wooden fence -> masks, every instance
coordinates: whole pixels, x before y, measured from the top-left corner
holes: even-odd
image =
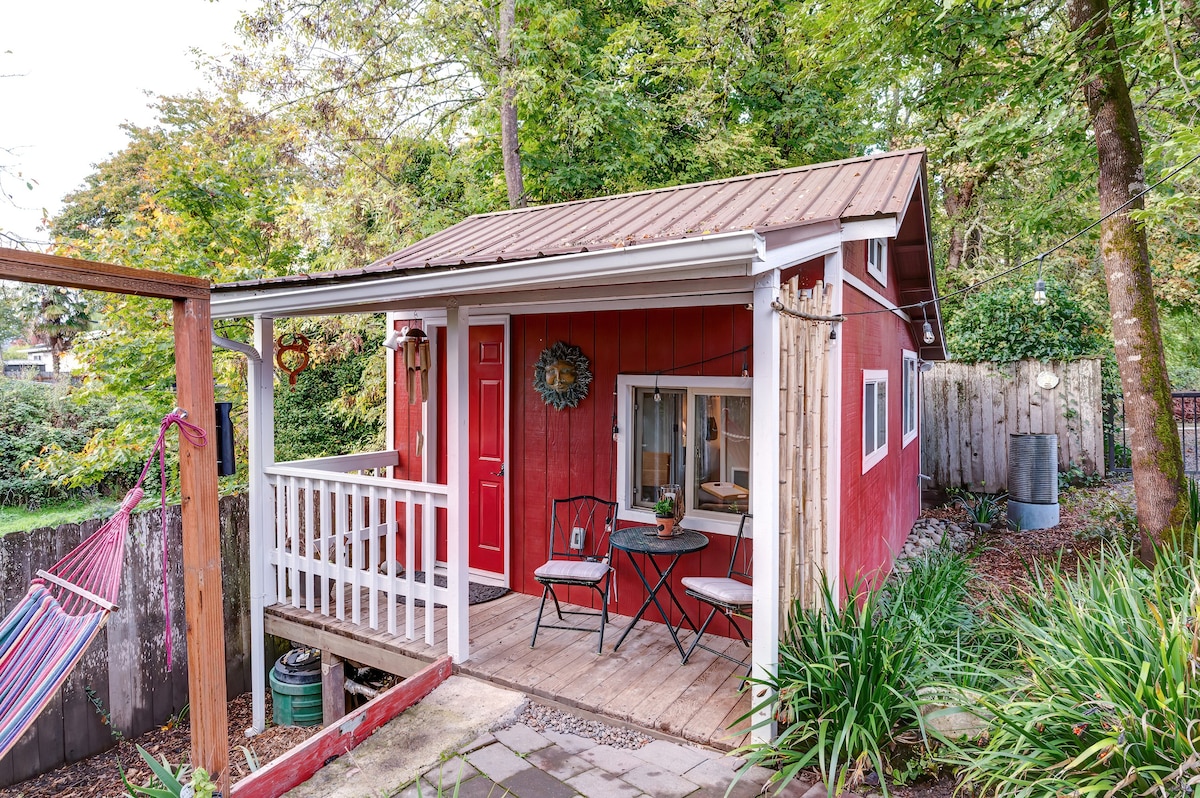
[[[103,751],[115,745],[117,733],[128,739],[165,723],[188,705],[188,653],[185,638],[180,507],[169,507],[167,524],[174,655],[173,671],[166,671],[162,582],[162,541],[158,511],[142,513],[132,517],[117,612],[111,615],[106,626],[46,710],[7,756],[0,759],[0,786],[6,786]],[[244,495],[221,499],[222,574],[225,604],[227,686],[230,699],[250,689],[250,657],[248,545],[248,502]],[[0,572],[4,615],[22,598],[36,569],[48,567],[98,528],[100,520],[0,537]]]
[[[975,491],[999,492],[1007,489],[1009,435],[1015,433],[1057,433],[1059,470],[1078,464],[1086,473],[1103,475],[1105,464],[1100,359],[1069,361],[961,364],[952,362],[935,363],[932,370],[923,375],[921,425],[922,469],[937,488],[966,487]]]

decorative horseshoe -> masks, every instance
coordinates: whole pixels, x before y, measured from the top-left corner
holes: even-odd
[[[294,386],[298,375],[309,365],[309,356],[308,352],[309,344],[307,337],[299,333],[286,333],[280,335],[276,341],[276,348],[275,361],[279,368],[287,374],[290,387]],[[284,360],[284,354],[292,351],[298,355],[298,359],[294,368],[287,365]],[[284,344],[285,338],[291,338],[291,343]]]

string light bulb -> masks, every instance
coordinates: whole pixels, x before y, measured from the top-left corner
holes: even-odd
[[[1042,277],[1042,269],[1043,261],[1046,255],[1043,253],[1037,257],[1038,268],[1036,281],[1032,297],[1032,303],[1037,307],[1045,307],[1049,302],[1046,289],[1046,284]]]
[[[935,335],[931,324],[929,321],[925,302],[921,302],[921,307],[924,317],[924,322],[922,326],[922,339],[924,344],[929,345],[935,343]]]
[[[1046,284],[1044,280],[1039,279],[1035,281],[1035,286],[1032,298],[1032,303],[1038,307],[1043,307],[1050,303],[1046,290]]]

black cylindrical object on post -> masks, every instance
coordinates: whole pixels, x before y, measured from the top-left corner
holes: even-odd
[[[236,473],[233,425],[230,417],[232,402],[215,402],[215,426],[217,462],[217,476],[228,476]]]

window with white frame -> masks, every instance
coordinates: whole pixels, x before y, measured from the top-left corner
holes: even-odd
[[[885,287],[887,283],[887,238],[873,238],[867,240],[867,272]]]
[[[864,370],[863,405],[863,474],[886,456],[888,437],[888,406],[887,402],[888,390],[888,372],[884,370]]]
[[[623,375],[618,378],[618,471],[622,517],[650,522],[653,504],[665,490],[681,494],[688,528],[704,531],[736,533],[737,514],[749,511],[752,490],[750,378],[738,378]]]
[[[917,437],[918,422],[919,372],[919,361],[916,353],[908,350],[903,350],[902,363],[902,442],[905,447]]]

